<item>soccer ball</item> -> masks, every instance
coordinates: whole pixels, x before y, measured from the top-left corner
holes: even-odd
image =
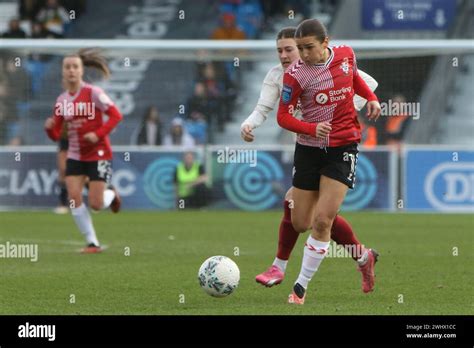
[[[199,284],[206,293],[214,297],[224,297],[230,295],[238,286],[240,278],[240,271],[236,263],[229,258],[224,256],[213,256],[204,261],[199,270],[198,275]]]

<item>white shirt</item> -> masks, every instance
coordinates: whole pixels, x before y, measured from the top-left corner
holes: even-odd
[[[146,139],[147,145],[155,145],[156,143],[157,127],[156,123],[152,122],[146,122]]]
[[[245,125],[249,125],[253,130],[265,122],[268,117],[268,115],[278,103],[283,85],[283,81],[284,69],[282,65],[278,64],[269,70],[264,79],[259,99],[255,108],[251,114],[241,125],[241,130]],[[378,82],[372,77],[359,69],[358,71],[363,80],[364,80],[373,92],[378,86]],[[354,106],[357,111],[361,110],[367,102],[367,100],[357,95],[354,95]],[[298,118],[300,111],[297,110],[294,116]]]

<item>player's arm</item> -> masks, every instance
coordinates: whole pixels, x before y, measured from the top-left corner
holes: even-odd
[[[176,167],[173,174],[173,179],[175,195],[176,200],[178,200],[179,196],[179,192],[178,181],[177,167]]]
[[[312,123],[301,121],[294,117],[293,115],[296,110],[298,100],[303,91],[297,80],[293,78],[290,74],[285,73],[284,76],[282,93],[280,99],[279,107],[277,115],[277,121],[280,127],[299,134],[305,134],[310,136],[323,138],[327,136],[331,130],[331,126],[328,122]]]
[[[242,138],[246,141],[253,141],[254,137],[252,130],[258,127],[265,122],[268,117],[268,115],[274,108],[278,100],[280,93],[279,86],[273,81],[271,79],[272,70],[270,70],[264,80],[263,83],[259,99],[255,108],[251,114],[241,125],[241,134]]]
[[[51,116],[45,121],[44,128],[49,138],[54,141],[58,141],[60,137],[63,121],[64,123],[64,118],[61,112],[61,104],[57,101],[54,110],[54,115]]]
[[[353,60],[353,81],[354,93],[362,97],[368,101],[367,106],[367,115],[370,120],[377,120],[380,115],[381,109],[378,99],[374,92],[370,89],[359,73],[357,67],[356,58],[354,53],[352,50]]]
[[[370,75],[359,69],[358,72],[359,74],[366,83],[369,88],[373,91],[378,87],[378,82]],[[367,101],[367,100],[363,98],[356,94],[353,99],[354,105],[357,111],[360,111],[365,105]]]
[[[94,132],[100,140],[101,139],[108,135],[117,125],[123,118],[121,113],[106,93],[101,89],[97,87],[94,87],[92,93],[92,100],[96,106],[98,108],[108,115],[108,120],[98,129]]]
[[[196,186],[207,182],[208,178],[207,173],[206,175],[204,167],[201,163],[199,166],[199,177],[193,182],[191,186]]]
[[[101,139],[109,134],[117,125],[123,118],[123,116],[115,105],[111,105],[105,112],[109,117],[109,118],[106,123],[103,124],[99,129],[95,131],[96,135]]]

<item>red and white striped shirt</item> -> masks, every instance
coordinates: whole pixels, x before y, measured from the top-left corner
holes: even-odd
[[[347,46],[328,47],[330,55],[327,61],[322,64],[310,65],[306,64],[300,59],[289,66],[285,72],[283,80],[283,87],[278,112],[277,119],[280,126],[298,134],[297,142],[303,145],[318,147],[330,147],[341,146],[360,141],[361,135],[360,126],[358,122],[353,100],[354,94],[358,94],[369,101],[377,100],[376,96],[358,74],[355,55],[351,47]],[[317,124],[326,121],[330,122],[332,129],[329,135],[324,139],[315,137]],[[303,120],[301,121],[293,117],[292,113],[297,107],[298,99],[300,100]]]
[[[59,139],[63,121],[67,122],[67,131],[69,143],[68,153],[67,157],[71,159],[83,161],[112,160],[112,151],[108,135],[122,119],[122,115],[111,100],[101,88],[83,82],[79,90],[73,95],[66,91],[57,98],[54,110],[54,127],[51,129],[46,129],[48,136],[55,141]],[[94,132],[100,140],[94,144],[84,139],[84,135],[89,132]],[[110,117],[105,123],[103,117],[104,112]]]

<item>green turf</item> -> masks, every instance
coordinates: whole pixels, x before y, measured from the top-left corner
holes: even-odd
[[[58,216],[51,213],[0,213],[0,243],[37,243],[39,247],[39,259],[37,263],[26,259],[0,259],[0,314],[277,314],[474,314],[473,293],[473,248],[474,219],[472,215],[349,213],[343,214],[353,225],[362,243],[377,249],[381,256],[376,268],[377,280],[375,292],[367,295],[360,290],[360,275],[353,260],[349,258],[327,258],[311,282],[305,306],[290,306],[285,302],[300,268],[303,244],[307,234],[299,240],[287,269],[287,278],[281,285],[266,289],[255,282],[254,277],[272,263],[275,253],[280,212],[251,213],[250,212],[126,212],[115,215],[104,213],[93,215],[99,238],[108,248],[104,253],[95,255],[82,255],[78,253],[83,241],[70,216]],[[239,288],[229,297],[220,299],[207,296],[198,285],[197,272],[202,262],[211,255],[225,255],[230,257],[240,266],[241,278]],[[453,256],[454,247],[458,248],[459,256]],[[240,253],[239,257],[234,255],[236,246]],[[70,303],[72,293],[75,297],[75,303]],[[403,295],[403,303],[399,303],[399,295]],[[131,255],[125,256],[127,246]]]

